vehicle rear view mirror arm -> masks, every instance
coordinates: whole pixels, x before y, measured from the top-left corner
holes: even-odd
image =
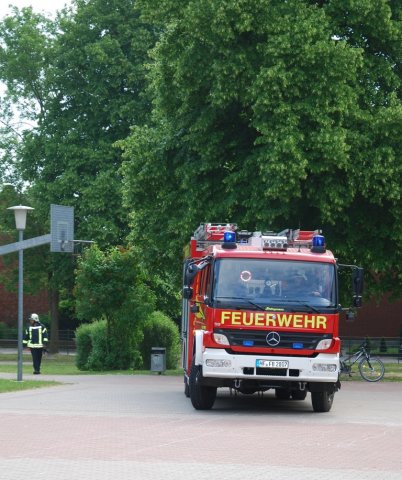
[[[353,302],[352,302],[354,307],[362,307],[362,300],[364,280],[364,269],[360,267],[353,265],[338,264],[338,268],[347,268],[351,269],[352,273]]]

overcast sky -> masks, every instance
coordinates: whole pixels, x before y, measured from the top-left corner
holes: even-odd
[[[58,10],[62,9],[65,4],[71,4],[71,0],[0,0],[0,19],[10,12],[9,5],[17,6],[19,8],[31,6],[35,12],[42,13],[49,13],[53,15]]]

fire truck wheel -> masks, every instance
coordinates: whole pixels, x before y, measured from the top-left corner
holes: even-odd
[[[184,385],[185,385],[184,389],[184,393],[187,398],[191,397],[190,396],[190,390],[189,383],[186,377],[184,377]]]
[[[275,397],[281,400],[289,400],[291,395],[291,391],[283,388],[277,388],[275,391]]]
[[[303,400],[305,399],[307,395],[307,391],[305,390],[295,390],[293,391],[292,392],[292,399],[297,400]]]
[[[316,412],[327,412],[331,409],[334,397],[334,393],[330,393],[326,391],[321,391],[317,392],[311,392],[313,410]]]
[[[201,382],[202,380],[202,367],[195,365],[193,360],[192,366],[191,366],[189,383],[190,391],[190,397],[193,407],[198,410],[207,410],[211,409],[213,405],[216,398],[217,388],[215,387],[211,387],[203,386]]]

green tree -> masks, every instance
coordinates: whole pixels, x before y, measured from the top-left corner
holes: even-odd
[[[127,217],[121,203],[121,177],[118,171],[121,160],[121,152],[113,146],[116,141],[127,136],[131,125],[142,124],[149,105],[143,96],[146,52],[153,44],[153,33],[139,19],[133,8],[134,0],[77,0],[76,5],[76,14],[59,18],[57,36],[52,44],[51,61],[45,74],[48,95],[43,103],[44,115],[38,127],[26,132],[19,166],[25,179],[33,183],[32,190],[42,204],[57,203],[68,204],[75,207],[77,233],[81,238],[96,240],[100,245],[121,244],[127,232]]]
[[[362,264],[369,273],[369,287],[399,295],[401,291],[401,142],[401,9],[396,3],[376,0],[323,2],[262,0],[155,1],[138,0],[144,18],[163,31],[152,53],[149,78],[153,102],[152,123],[134,128],[129,138],[120,144],[126,153],[123,167],[125,203],[131,210],[132,238],[147,245],[145,259],[155,270],[174,269],[180,274],[181,249],[200,221],[234,221],[249,229],[281,229],[286,227],[325,228],[330,246],[343,261]]]
[[[77,315],[81,320],[90,322],[105,319],[107,323],[107,345],[109,355],[114,352],[114,362],[115,368],[121,368],[123,362],[127,367],[133,360],[133,353],[142,339],[141,329],[147,317],[154,310],[155,297],[146,285],[138,254],[132,249],[113,248],[105,252],[101,250],[95,245],[88,249],[80,260],[76,274],[76,284],[75,288]]]
[[[22,179],[29,183],[31,197],[34,201],[37,215],[47,226],[50,203],[69,205],[75,208],[75,237],[95,240],[102,246],[122,244],[128,231],[128,220],[121,201],[121,176],[118,170],[121,163],[121,151],[113,146],[115,141],[128,135],[130,126],[142,123],[149,107],[143,93],[146,52],[153,45],[154,32],[143,23],[133,8],[134,0],[75,0],[75,13],[64,11],[53,21],[34,13],[31,8],[13,10],[13,14],[0,24],[0,77],[8,87],[8,98],[14,101],[24,116],[34,122],[33,126],[22,131],[15,147],[3,136],[4,144],[13,150],[13,164]],[[55,322],[52,331],[56,331],[60,290],[68,291],[73,282],[72,271],[73,262],[65,256],[48,256],[41,268],[48,277],[51,294],[51,308]],[[4,154],[2,165],[10,161]]]

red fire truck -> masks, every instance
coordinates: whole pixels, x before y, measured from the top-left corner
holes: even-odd
[[[352,265],[339,265],[331,252],[326,249],[325,240],[320,231],[285,230],[279,233],[240,231],[235,224],[203,223],[195,232],[186,251],[183,272],[182,339],[185,392],[195,409],[203,410],[213,408],[218,388],[223,387],[245,394],[275,390],[275,395],[280,399],[304,400],[310,391],[314,412],[328,412],[331,408],[335,392],[340,388],[339,371],[340,340],[338,334],[339,315],[342,309],[338,299],[338,269],[344,267],[351,268],[353,284],[353,307],[361,306],[363,286],[363,269]]]

